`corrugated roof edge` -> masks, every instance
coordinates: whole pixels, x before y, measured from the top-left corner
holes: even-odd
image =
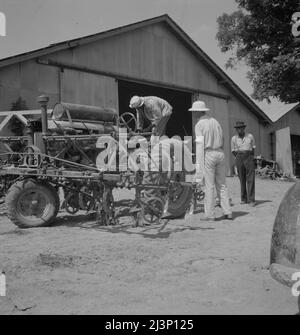
[[[2,59],[0,59],[0,67],[8,66],[20,62],[32,59],[62,50],[63,50],[83,44],[90,43],[101,38],[105,38],[114,35],[149,25],[162,22],[166,23],[189,48],[201,58],[201,59],[210,69],[216,76],[218,80],[222,79],[224,86],[228,86],[227,88],[240,99],[253,111],[256,116],[266,123],[273,124],[272,120],[257,106],[245,92],[241,90],[227,74],[184,32],[184,30],[167,14],[134,23],[94,34],[49,45],[49,46],[35,50]]]

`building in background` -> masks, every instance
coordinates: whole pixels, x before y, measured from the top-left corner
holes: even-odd
[[[290,110],[284,114],[277,117],[275,113],[273,120],[273,124],[268,126],[267,130],[269,138],[269,142],[271,145],[270,157],[278,162],[279,166],[283,171],[288,173],[291,172],[295,176],[300,177],[300,104],[297,104]]]
[[[37,109],[36,99],[39,94],[47,94],[50,98],[50,108],[59,101],[116,108],[120,114],[129,111],[129,100],[134,95],[146,96],[155,95],[167,100],[173,107],[173,114],[168,124],[167,136],[180,135],[193,135],[194,126],[200,116],[196,113],[192,115],[188,110],[194,100],[203,99],[212,110],[212,114],[221,124],[224,130],[227,167],[229,175],[233,169],[233,160],[230,150],[230,140],[235,131],[233,127],[237,120],[242,120],[247,124],[247,128],[255,137],[257,144],[256,153],[268,157],[271,149],[266,128],[273,123],[263,112],[214,62],[168,15],[158,17],[104,32],[52,45],[45,48],[0,60],[0,111],[9,111],[13,102],[22,97],[29,109]]]

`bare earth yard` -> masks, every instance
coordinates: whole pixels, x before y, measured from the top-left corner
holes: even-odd
[[[5,269],[7,284],[7,297],[0,297],[0,314],[263,314],[295,314],[297,310],[297,299],[293,297],[289,289],[277,283],[270,277],[268,269],[272,227],[280,201],[292,183],[257,179],[257,196],[258,206],[254,208],[239,204],[239,183],[237,178],[229,178],[228,182],[233,202],[234,221],[202,222],[198,219],[204,215],[201,211],[185,220],[173,220],[156,226],[133,228],[131,217],[122,217],[117,227],[98,227],[91,215],[87,216],[82,213],[74,217],[61,213],[55,225],[49,228],[19,229],[10,222],[3,213],[0,217],[0,270]],[[118,209],[125,215],[128,208],[129,201],[121,201]],[[128,190],[117,193],[119,198],[128,197]]]

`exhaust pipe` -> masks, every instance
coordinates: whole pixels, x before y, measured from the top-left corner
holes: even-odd
[[[42,95],[37,98],[37,101],[40,105],[41,109],[42,127],[42,135],[47,135],[48,133],[48,122],[47,109],[47,105],[49,101],[49,97],[45,95]]]

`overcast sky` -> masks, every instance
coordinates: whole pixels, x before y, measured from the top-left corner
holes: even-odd
[[[0,58],[4,58],[9,56],[47,46],[49,44],[100,32],[106,30],[164,14],[169,14],[201,48],[250,96],[252,90],[251,86],[246,77],[246,66],[241,66],[236,70],[226,70],[224,66],[228,55],[220,53],[215,37],[217,30],[216,18],[225,12],[230,13],[238,8],[234,0],[0,0],[0,12],[5,13],[7,24],[6,37],[0,37]],[[256,102],[267,114],[274,113],[279,113],[292,107],[274,102],[270,104]]]

